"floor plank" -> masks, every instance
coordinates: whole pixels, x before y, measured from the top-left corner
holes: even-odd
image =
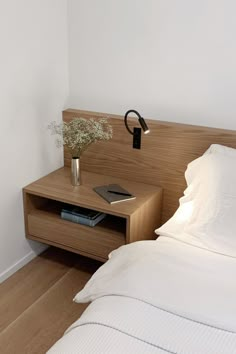
[[[58,281],[76,262],[76,258],[73,254],[59,250],[56,252],[51,249],[41,256],[36,258],[26,266],[24,267],[7,280],[0,285],[0,332],[12,322],[26,309],[38,299],[47,289]]]
[[[0,302],[0,318],[2,329],[0,332],[0,353],[5,354],[23,353],[26,354],[43,354],[61,337],[64,332],[83,312],[87,305],[81,304],[75,304],[72,300],[75,295],[84,285],[101,263],[67,252],[53,249],[47,254],[34,260],[15,275],[2,284]],[[17,283],[21,289],[17,291]],[[8,314],[7,308],[11,312]],[[12,303],[13,310],[10,305]]]

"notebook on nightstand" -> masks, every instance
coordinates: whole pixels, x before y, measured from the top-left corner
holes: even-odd
[[[95,192],[101,196],[103,198],[109,203],[112,204],[125,201],[132,200],[136,198],[136,197],[126,190],[119,185],[117,184],[111,184],[107,185],[100,186],[93,188]]]

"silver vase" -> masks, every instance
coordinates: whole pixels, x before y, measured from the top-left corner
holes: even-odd
[[[71,182],[73,186],[77,186],[80,185],[80,159],[76,157],[73,157],[71,160]]]

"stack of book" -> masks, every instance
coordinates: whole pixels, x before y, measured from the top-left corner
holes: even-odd
[[[65,220],[93,227],[106,217],[106,214],[104,213],[89,209],[80,207],[69,206],[64,208],[61,211],[61,218]]]

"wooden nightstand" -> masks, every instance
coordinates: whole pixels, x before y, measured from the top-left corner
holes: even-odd
[[[73,187],[70,182],[70,168],[64,167],[23,188],[25,221],[26,237],[37,241],[58,247],[90,257],[102,261],[106,261],[110,252],[120,246],[134,241],[157,238],[153,231],[160,225],[160,219],[162,199],[162,189],[159,187],[98,174],[87,172],[82,172],[82,185],[77,187]],[[94,227],[85,226],[61,219],[60,214],[61,209],[65,203],[105,212],[108,216]],[[106,184],[117,183],[136,196],[137,199],[118,203],[111,205],[93,191],[93,187]]]

